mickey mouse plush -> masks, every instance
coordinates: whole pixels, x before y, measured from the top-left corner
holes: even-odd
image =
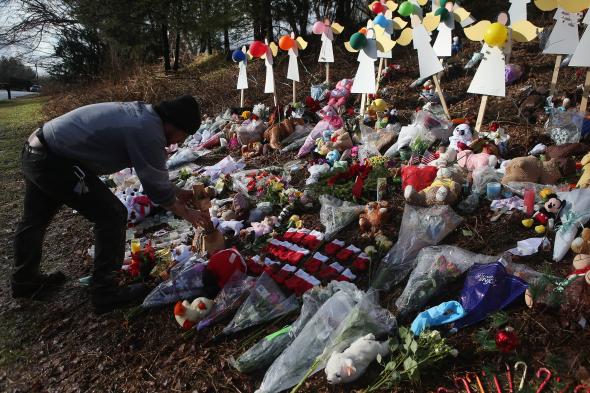
[[[539,224],[535,229],[538,233],[544,233],[547,226],[552,230],[555,224],[555,220],[558,216],[563,204],[561,200],[559,200],[556,194],[548,194],[547,200],[541,208],[533,215],[533,219]]]

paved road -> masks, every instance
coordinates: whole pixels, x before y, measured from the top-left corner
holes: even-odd
[[[17,91],[11,90],[11,95],[13,99],[15,98],[27,96],[31,95],[31,96],[40,94],[38,93],[34,93],[22,91]],[[0,100],[4,100],[8,99],[6,90],[0,90]]]

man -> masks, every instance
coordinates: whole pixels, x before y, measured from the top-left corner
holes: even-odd
[[[154,203],[158,204],[195,225],[206,225],[211,222],[208,213],[189,208],[186,203],[192,196],[192,192],[177,188],[170,182],[166,164],[167,159],[166,146],[181,142],[200,127],[200,107],[192,96],[184,96],[171,101],[164,101],[154,106],[139,102],[113,102],[84,106],[46,123],[30,136],[22,151],[22,164],[26,187],[23,218],[17,229],[14,242],[16,263],[11,279],[13,297],[30,297],[42,289],[62,284],[65,280],[63,273],[42,274],[40,268],[42,243],[46,228],[62,205],[67,205],[94,223],[95,243],[94,269],[90,291],[92,304],[99,313],[140,301],[146,296],[146,289],[141,283],[122,288],[118,286],[115,272],[120,269],[124,258],[127,218],[127,209],[97,176],[112,173],[125,168],[134,167],[146,193]]]

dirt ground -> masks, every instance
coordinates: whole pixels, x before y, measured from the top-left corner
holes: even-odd
[[[64,288],[43,299],[17,300],[11,299],[8,278],[13,261],[11,241],[22,210],[23,182],[20,175],[18,157],[23,140],[44,118],[62,113],[81,104],[110,99],[156,99],[151,94],[173,95],[183,90],[203,95],[204,108],[212,114],[236,102],[238,95],[232,88],[236,70],[231,67],[205,74],[197,67],[182,76],[155,83],[153,92],[139,89],[145,82],[136,81],[126,92],[100,90],[92,95],[65,93],[46,99],[21,100],[17,105],[0,103],[0,158],[2,165],[0,192],[0,276],[4,278],[0,283],[0,392],[254,392],[259,385],[262,375],[242,375],[229,366],[228,359],[244,351],[248,342],[284,325],[283,321],[214,342],[209,341],[222,327],[200,334],[182,334],[174,320],[171,308],[142,313],[119,311],[100,316],[93,315],[85,288],[77,284],[78,279],[91,273],[91,264],[83,255],[93,242],[91,225],[69,209],[62,209],[48,230],[45,241],[43,266],[46,270],[59,269],[67,273],[69,279]],[[450,337],[450,342],[461,351],[457,358],[448,360],[424,374],[420,386],[400,385],[398,392],[418,392],[435,391],[438,386],[453,387],[453,375],[484,369],[503,375],[504,364],[522,360],[528,363],[530,386],[533,392],[540,383],[530,372],[545,366],[566,381],[578,383],[583,380],[590,382],[590,329],[581,329],[577,318],[548,311],[530,310],[520,304],[508,310],[508,316],[521,341],[517,354],[504,355],[480,351],[473,338],[478,329],[490,326],[488,321],[465,329]],[[537,44],[517,46],[513,59],[527,68],[525,78],[509,88],[506,99],[490,99],[485,124],[493,120],[501,121],[511,135],[510,156],[525,154],[542,136],[542,127],[528,124],[518,113],[517,106],[525,86],[548,86],[555,57],[539,55]],[[517,241],[534,235],[520,225],[521,215],[504,216],[494,224],[489,221],[492,212],[482,203],[482,207],[443,242],[482,253],[497,254],[515,245]],[[406,87],[417,75],[415,54],[409,49],[400,49],[402,70],[389,84],[386,99],[397,106],[406,122],[417,105],[417,92]],[[476,116],[480,97],[464,94],[472,76],[461,74],[455,77],[443,76],[442,87],[452,98],[451,112],[455,117]],[[370,383],[379,371],[375,366],[359,381],[347,387],[329,387],[322,373],[318,373],[304,385],[303,392],[343,392],[360,391]],[[562,276],[570,269],[571,255],[559,264],[551,264],[549,255],[541,254],[521,261],[539,270],[547,269]],[[560,73],[559,87],[575,99],[575,86],[583,82],[582,76],[568,68]],[[250,73],[259,82],[247,92],[250,101],[269,100],[260,93],[264,68],[259,64],[253,64]],[[335,55],[346,59],[332,78],[352,77],[356,66],[355,58],[337,50]],[[310,81],[321,77],[322,71],[315,62],[315,54],[307,54],[302,58]],[[404,207],[399,203],[385,233],[395,239]],[[393,310],[393,303],[403,287],[382,296],[382,304]],[[357,228],[352,224],[339,238],[357,241]],[[279,84],[279,97],[290,97],[290,87]],[[443,299],[457,298],[459,287],[450,289]],[[469,58],[476,45],[469,45],[462,55],[464,61]],[[276,73],[283,73],[287,62],[283,59],[278,62]],[[309,223],[317,222],[317,216],[303,217]],[[301,84],[301,91],[309,91],[307,82]],[[188,83],[191,75],[197,75],[198,81]],[[554,383],[547,391],[560,391]],[[285,157],[266,158],[278,161]],[[231,76],[232,86],[226,86]],[[262,164],[260,160],[249,165]]]

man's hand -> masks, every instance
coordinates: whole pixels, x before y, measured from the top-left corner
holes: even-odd
[[[193,209],[188,208],[184,217],[183,218],[188,221],[194,226],[196,227],[200,226],[204,228],[207,232],[213,230],[213,224],[209,215],[208,212],[203,212]]]
[[[176,188],[176,196],[178,200],[185,204],[193,200],[193,193],[191,190],[187,190],[180,188]]]

